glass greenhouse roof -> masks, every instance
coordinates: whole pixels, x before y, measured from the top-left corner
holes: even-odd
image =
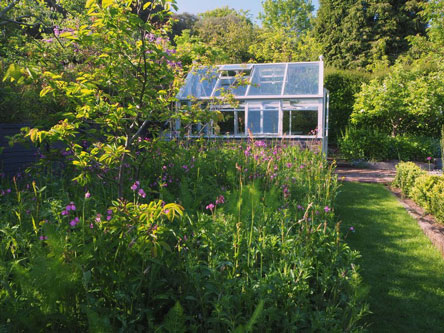
[[[296,96],[300,97],[305,95],[310,96],[319,96],[323,94],[322,77],[323,66],[321,62],[300,62],[298,63],[254,64],[234,64],[194,69],[189,73],[184,84],[177,97],[180,100],[186,100],[192,98],[203,99],[220,96],[223,91],[233,93],[238,99],[251,98],[271,97],[275,98]]]

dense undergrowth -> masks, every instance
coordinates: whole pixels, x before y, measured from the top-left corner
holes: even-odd
[[[127,167],[124,198],[117,198],[118,187],[106,171],[93,173],[87,187],[73,182],[70,167],[62,161],[51,161],[25,174],[2,178],[0,216],[0,331],[35,331],[147,331],[173,332],[194,331],[288,331],[303,330],[326,331],[359,331],[362,327],[361,319],[367,310],[359,284],[360,278],[353,263],[358,255],[343,242],[332,206],[338,184],[323,156],[283,144],[272,146],[262,141],[225,144],[181,144],[174,142],[154,142],[147,140],[136,164]]]

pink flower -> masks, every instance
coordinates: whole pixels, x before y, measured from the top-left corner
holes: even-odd
[[[108,211],[107,209],[107,214],[110,215],[114,214],[113,213],[113,212],[110,208]]]
[[[63,210],[61,213],[62,216],[68,215],[68,211],[67,210]]]
[[[139,189],[138,193],[140,197],[141,196],[143,198],[147,197],[146,196],[146,194],[143,189]]]
[[[217,198],[215,203],[218,204],[223,204],[224,202],[224,197],[225,196],[221,195]]]
[[[110,216],[109,214],[106,219],[108,220],[106,221],[110,221],[112,218],[111,214]]]
[[[101,222],[101,214],[97,214],[95,220],[97,223]]]
[[[427,156],[427,161],[431,161],[432,159],[433,158],[429,156],[428,158]]]
[[[91,195],[89,191],[88,190],[85,194],[85,198],[87,199],[90,198]]]
[[[136,191],[138,187],[135,182],[130,188],[132,191]]]
[[[94,226],[91,222],[90,227],[91,230],[92,228],[93,230]]]
[[[215,205],[211,203],[205,207],[207,208],[205,209],[212,211],[214,209]]]
[[[41,241],[46,240],[49,238],[46,236],[40,236],[39,238]]]
[[[331,210],[332,209],[327,206],[325,206],[324,209],[325,212],[327,213],[331,211]]]
[[[71,220],[70,223],[71,226],[74,227],[76,226],[77,222],[75,220]]]
[[[164,214],[169,214],[170,210],[169,209],[165,209],[167,210],[164,210]]]
[[[74,211],[76,210],[76,206],[75,206],[74,202],[70,202],[70,204],[65,207],[66,211],[70,211],[70,210]]]
[[[355,230],[353,226],[352,225],[349,229],[350,231],[355,232]]]

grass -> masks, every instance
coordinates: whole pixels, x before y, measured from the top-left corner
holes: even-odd
[[[354,232],[348,231],[347,240],[352,249],[358,250],[362,256],[359,262],[364,284],[369,290],[370,309],[373,314],[368,318],[370,331],[377,332],[442,332],[444,320],[444,261],[439,252],[422,232],[416,221],[406,211],[397,200],[383,185],[355,183],[345,183],[341,189],[336,202],[336,212],[342,221],[342,228],[347,231],[353,226]]]

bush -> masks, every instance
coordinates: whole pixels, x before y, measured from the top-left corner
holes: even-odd
[[[409,135],[439,137],[441,128],[444,121],[442,106],[444,102],[444,91],[442,83],[444,75],[444,66],[438,63],[425,67],[420,63],[409,66],[399,63],[392,67],[385,77],[372,79],[369,84],[364,84],[356,99],[351,117],[351,123],[358,128],[373,128],[392,136]]]
[[[396,166],[397,172],[393,185],[401,189],[403,194],[412,199],[419,205],[424,208],[426,212],[433,214],[440,221],[444,222],[444,177],[440,176],[430,175],[411,162],[400,163]]]
[[[338,143],[341,152],[346,159],[360,159],[381,161],[384,160],[419,161],[424,161],[429,157],[435,156],[436,157],[440,155],[439,143],[438,139],[428,137],[407,135],[392,137],[375,129],[359,129],[355,127],[348,127],[343,134]]]
[[[347,159],[351,160],[355,159],[376,160],[385,160],[389,159],[390,153],[390,138],[386,135],[376,130],[363,129],[359,129],[352,127],[347,127],[341,138],[339,138],[338,145],[342,155]]]
[[[394,180],[393,185],[401,189],[402,193],[408,197],[410,197],[410,194],[415,184],[417,178],[426,174],[427,173],[415,164],[411,162],[401,162],[396,167],[397,172]]]
[[[355,96],[361,89],[362,83],[369,81],[370,77],[368,73],[361,71],[351,71],[328,68],[325,71],[325,86],[329,91],[330,96],[329,115],[329,142],[336,143],[339,138],[341,132],[344,131],[349,121],[350,116],[353,110],[353,106],[355,101]]]

